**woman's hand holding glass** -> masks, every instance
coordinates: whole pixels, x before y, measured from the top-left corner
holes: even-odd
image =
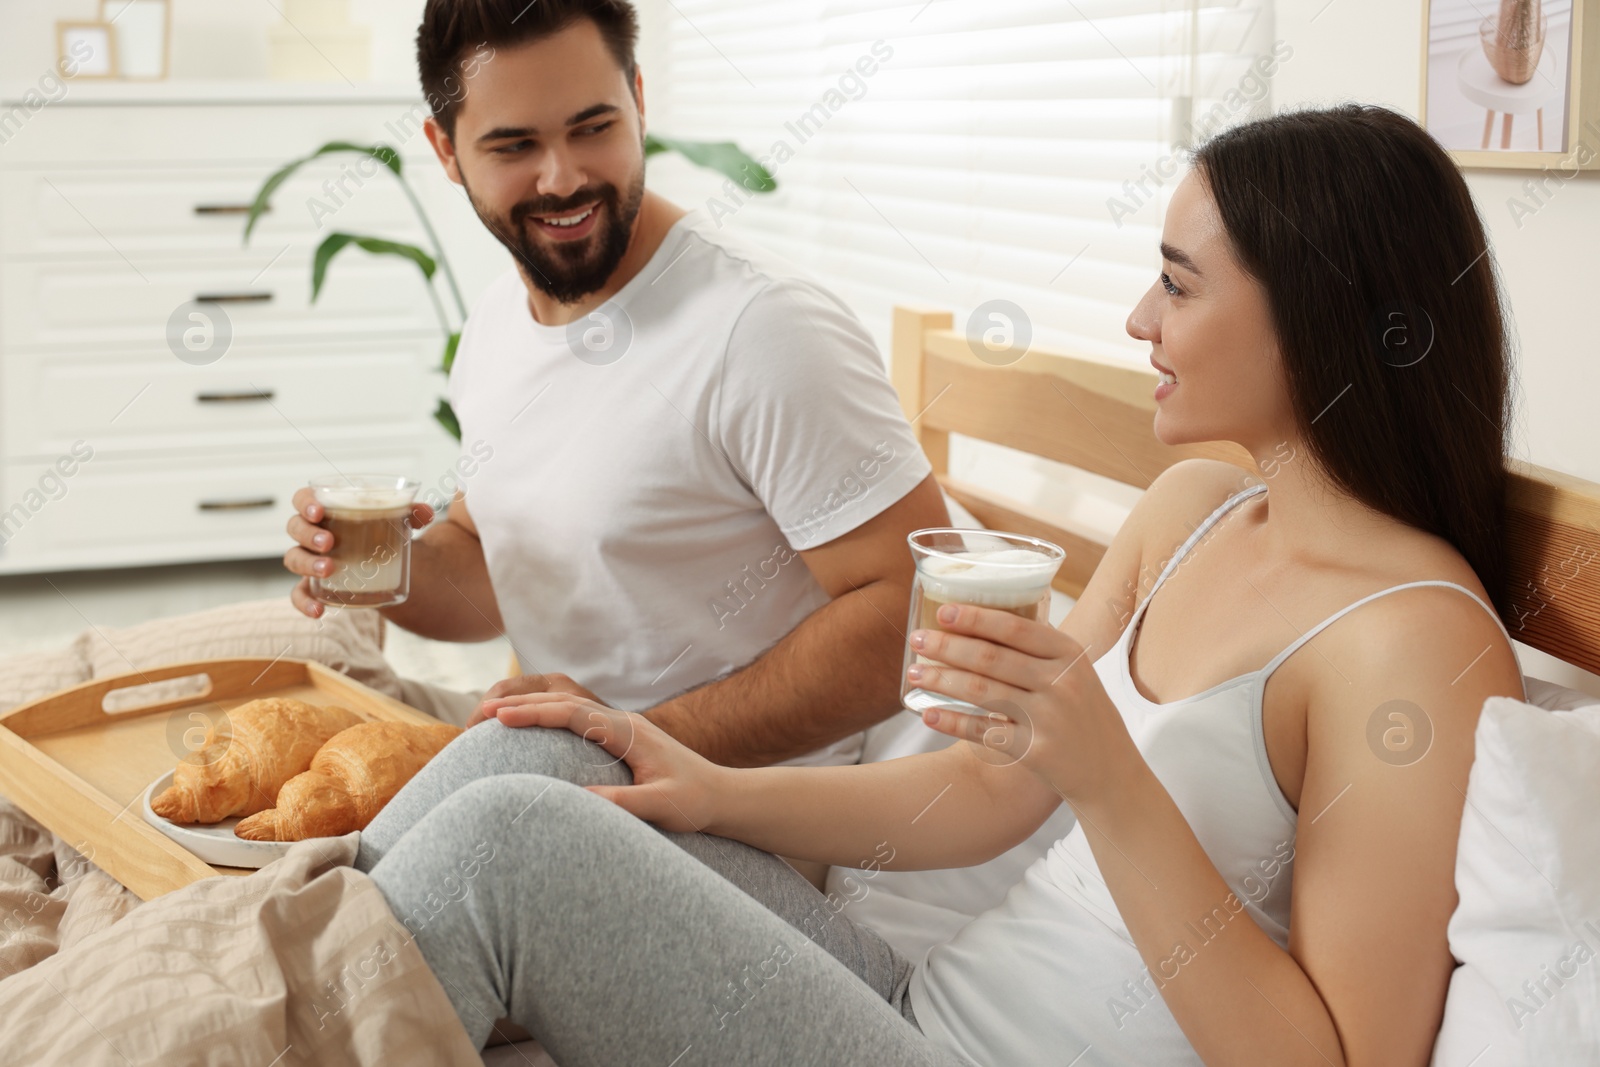
[[[945,604],[938,611],[939,630],[914,630],[908,637],[913,648],[936,664],[914,663],[908,666],[907,679],[921,688],[986,708],[988,717],[930,708],[922,718],[931,728],[978,745],[987,763],[1023,765],[1074,806],[1100,799],[1131,778],[1142,759],[1121,716],[1095,673],[1090,655],[1071,636],[1045,623],[1026,619],[1004,611],[968,605]]]

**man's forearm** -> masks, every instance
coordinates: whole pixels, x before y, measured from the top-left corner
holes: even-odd
[[[457,524],[448,521],[436,523],[412,543],[410,595],[405,603],[382,610],[386,620],[423,637],[444,641],[473,642],[490,640],[504,631],[479,539]]]
[[[868,584],[837,598],[808,617],[785,638],[744,669],[649,709],[647,716],[680,741],[714,761],[731,766],[761,766],[803,754],[877,723],[899,708],[900,668],[904,646],[903,629],[910,588],[905,584],[886,580]]]

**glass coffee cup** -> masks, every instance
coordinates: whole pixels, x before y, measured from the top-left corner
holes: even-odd
[[[339,475],[309,482],[315,497],[325,510],[322,525],[333,537],[333,547],[325,554],[334,564],[331,574],[310,578],[310,595],[327,605],[376,608],[401,604],[408,598],[412,532],[409,521],[419,484],[403,477],[386,475]]]
[[[924,529],[908,536],[916,568],[906,632],[942,629],[937,620],[938,609],[946,604],[969,604],[1001,610],[1036,621],[1048,622],[1052,582],[1064,559],[1065,551],[1053,543],[1024,535],[969,529]],[[984,709],[949,696],[924,690],[906,681],[905,672],[913,663],[934,664],[938,662],[916,652],[907,642],[902,669],[901,703],[906,710],[919,716],[928,708],[952,709],[969,714],[987,715]]]

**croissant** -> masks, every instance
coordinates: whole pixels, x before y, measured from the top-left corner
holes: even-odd
[[[444,724],[423,724],[385,721],[364,723],[344,730],[325,743],[312,759],[309,770],[289,780],[278,793],[276,807],[245,818],[234,828],[237,836],[246,840],[297,841],[312,837],[338,836],[364,828],[412,777],[434,756],[462,732],[460,728]]]
[[[203,747],[185,757],[176,767],[172,786],[151,800],[152,810],[174,823],[215,823],[234,815],[247,816],[272,807],[283,784],[307,768],[318,749],[335,734],[362,721],[357,715],[340,707],[319,707],[292,699],[270,698],[248,702],[230,711],[221,730],[207,729]]]

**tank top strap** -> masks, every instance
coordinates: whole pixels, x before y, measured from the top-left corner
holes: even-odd
[[[1270,661],[1261,672],[1263,682],[1288,658],[1332,624],[1365,604],[1395,592],[1419,587],[1439,587],[1455,589],[1471,599],[1486,611],[1505,637],[1517,663],[1520,677],[1520,659],[1517,655],[1513,640],[1497,612],[1471,591],[1456,583],[1442,580],[1422,580],[1397,585],[1375,592],[1348,605],[1307,631]],[[1523,698],[1526,699],[1526,689],[1523,685]]]
[[[1207,517],[1181,545],[1163,568],[1151,589],[1135,611],[1140,615],[1164,582],[1177,568],[1188,553],[1222,517],[1240,503],[1247,499],[1267,490],[1267,485],[1263,483],[1248,488],[1228,498]],[[1130,624],[1126,632],[1131,632],[1133,628]]]

